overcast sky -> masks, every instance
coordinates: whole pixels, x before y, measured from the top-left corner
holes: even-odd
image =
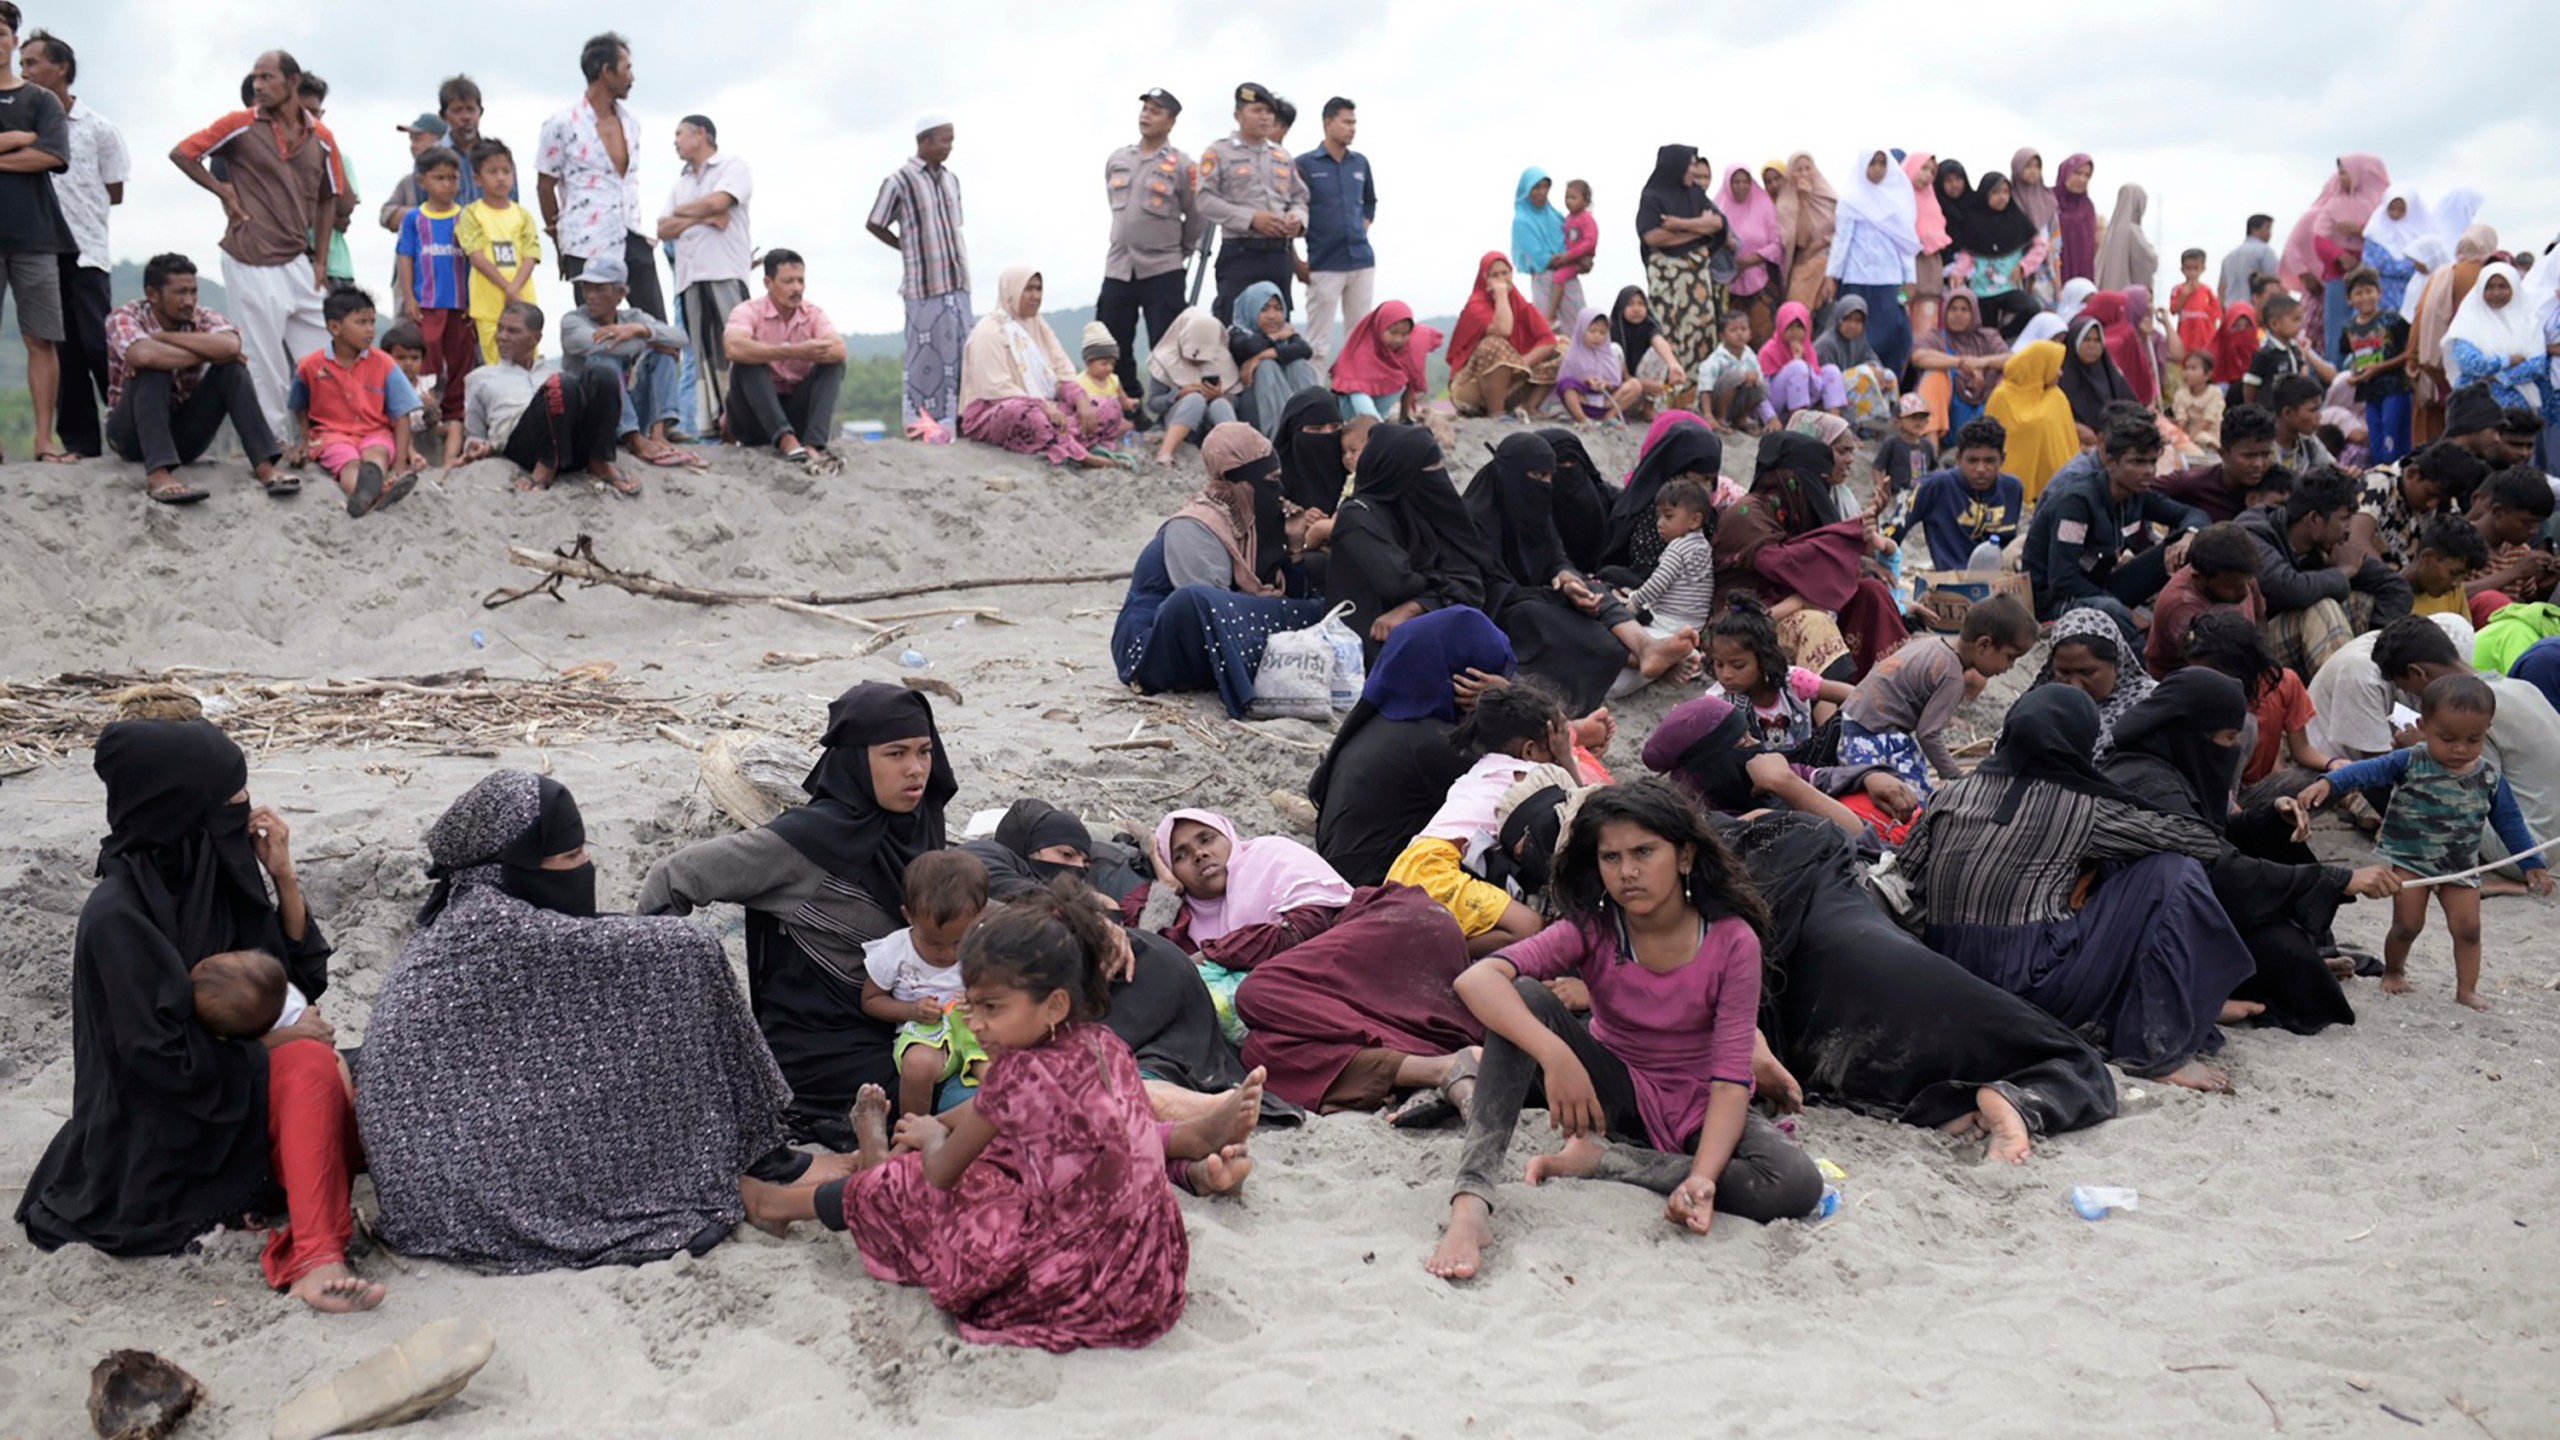
[[[392,247],[371,213],[408,163],[396,124],[432,107],[439,79],[467,70],[488,95],[487,130],[529,158],[543,118],[576,99],[580,42],[602,22],[618,26],[634,45],[642,191],[655,215],[673,182],[673,122],[701,111],[755,171],[754,239],[809,256],[811,295],[849,332],[896,328],[898,259],[861,229],[880,180],[912,151],[912,118],[929,108],[954,114],[975,288],[983,309],[1007,265],[1039,265],[1054,307],[1090,303],[1106,242],[1103,157],[1133,136],[1138,93],[1161,84],[1187,103],[1174,142],[1193,153],[1228,130],[1235,83],[1265,83],[1304,111],[1291,148],[1314,148],[1328,95],[1354,98],[1380,193],[1378,299],[1405,298],[1425,315],[1455,311],[1482,251],[1506,248],[1513,183],[1526,164],[1592,182],[1603,232],[1593,302],[1639,277],[1632,207],[1659,143],[1695,143],[1721,168],[1809,148],[1837,183],[1860,145],[1932,150],[1980,173],[2034,144],[2054,177],[2065,154],[2091,152],[2102,215],[2124,181],[2145,184],[2166,277],[2189,244],[2222,256],[2254,209],[2277,215],[2279,242],[2342,151],[2371,150],[2425,194],[2472,185],[2506,245],[2542,247],[2560,226],[2560,103],[2546,32],[2529,0],[2369,4],[2338,0],[2312,11],[2227,3],[2079,6],[1618,4],[1500,8],[1438,0],[1295,0],[1249,7],[1135,1],[1106,6],[844,4],[773,0],[736,8],[637,0],[601,7],[443,1],[431,7],[303,6],[231,0],[94,0],[63,8],[25,0],[29,28],[56,27],[79,51],[81,98],[121,126],[138,165],[112,236],[120,260],[176,248],[215,268],[221,213],[165,160],[172,143],[235,104],[237,80],[260,48],[280,44],[334,85],[329,115],[367,200],[353,235],[360,276],[388,278]],[[544,299],[567,301],[546,266]]]

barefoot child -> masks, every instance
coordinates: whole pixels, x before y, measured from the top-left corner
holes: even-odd
[[[256,1040],[293,1022],[308,1004],[287,980],[281,961],[259,950],[216,953],[197,963],[189,973],[196,1019],[210,1032],[225,1039]]]
[[[421,343],[423,368],[435,376],[440,416],[445,429],[443,454],[459,453],[467,377],[481,357],[470,308],[474,269],[457,235],[463,212],[458,204],[463,160],[454,150],[439,145],[424,152],[416,163],[416,180],[426,199],[406,212],[399,222],[394,285],[396,306],[401,320],[415,327]]]
[[[494,139],[483,139],[468,155],[480,193],[455,224],[455,242],[464,252],[471,271],[469,313],[478,334],[481,365],[496,365],[500,359],[496,328],[508,302],[538,303],[534,278],[541,251],[541,232],[528,209],[513,202],[515,171],[511,150]]]
[[[861,1006],[867,1016],[899,1026],[892,1053],[900,1072],[899,1114],[933,1114],[942,1085],[955,1078],[977,1084],[987,1060],[967,1028],[959,946],[988,904],[988,876],[983,862],[963,849],[929,851],[908,865],[904,878],[903,928],[863,947],[865,970]]]
[[[2389,790],[2390,798],[2375,845],[2403,882],[2467,870],[2477,862],[2483,825],[2492,826],[2510,854],[2520,854],[2536,845],[2497,762],[2482,753],[2496,710],[2496,695],[2475,675],[2451,674],[2429,683],[2420,701],[2420,744],[2331,770],[2298,797],[2306,816],[2339,792]],[[2393,919],[2385,943],[2382,989],[2392,995],[2411,991],[2405,965],[2412,944],[2422,930],[2431,890],[2443,908],[2454,954],[2457,1002],[2481,1012],[2491,1008],[2477,992],[2481,964],[2480,881],[2471,877],[2398,892],[2393,901]],[[2517,862],[2534,894],[2549,896],[2554,882],[2541,856]]]
[[[1666,1196],[1665,1219],[1691,1234],[1706,1235],[1718,1210],[1763,1223],[1808,1214],[1820,1200],[1822,1181],[1814,1162],[1750,1107],[1762,1051],[1756,1029],[1767,912],[1743,869],[1694,804],[1662,780],[1650,779],[1591,792],[1570,820],[1552,885],[1564,911],[1560,923],[1476,963],[1455,982],[1458,994],[1488,1031],[1446,1231],[1426,1268],[1446,1280],[1473,1279],[1489,1242],[1494,1185],[1533,1083],[1541,1080],[1551,1126],[1567,1140],[1561,1152],[1530,1161],[1527,1179],[1596,1178],[1635,1184]],[[1590,993],[1590,1021],[1575,1017],[1543,982],[1578,977]]]
[[[1933,768],[1942,782],[1964,775],[1943,735],[1956,711],[1988,678],[2004,674],[2039,640],[2034,616],[2017,600],[1997,595],[1972,606],[1955,641],[1936,634],[1916,637],[1876,664],[1842,707],[1839,758],[1842,765],[1886,765],[1925,800],[1932,788],[1927,771]]]
[[[1686,636],[1693,641],[1712,613],[1715,587],[1715,563],[1711,540],[1714,511],[1709,490],[1695,478],[1680,475],[1664,483],[1656,498],[1656,527],[1666,546],[1646,582],[1623,596],[1626,605],[1637,614],[1647,635],[1660,641]],[[1626,694],[1651,682],[1639,668],[1623,670],[1609,692],[1613,696]]]
[[[1737,595],[1726,613],[1714,621],[1707,634],[1713,681],[1707,692],[1739,705],[1748,704],[1762,747],[1782,752],[1791,763],[1820,767],[1836,763],[1836,731],[1826,747],[1816,738],[1854,691],[1844,682],[1826,680],[1814,671],[1790,664],[1768,611],[1756,595]]]
[[[892,1156],[885,1128],[886,1096],[865,1086],[854,1117],[862,1141],[855,1174],[786,1188],[742,1180],[750,1216],[768,1228],[811,1217],[852,1237],[868,1270],[882,1281],[923,1286],[971,1342],[1047,1348],[1142,1347],[1170,1331],[1185,1309],[1188,1246],[1166,1163],[1168,1154],[1236,1158],[1259,1104],[1259,1073],[1202,1117],[1168,1126],[1156,1121],[1131,1052],[1099,1019],[1110,1001],[1102,963],[1113,947],[1107,921],[1080,880],[1071,879],[991,911],[961,946],[970,1027],[993,1059],[976,1100],[941,1117],[907,1116],[897,1126],[903,1152]]]
[[[376,314],[372,298],[359,288],[345,287],[332,291],[323,303],[323,315],[331,344],[300,359],[287,402],[295,437],[285,456],[291,466],[315,460],[335,478],[347,497],[347,515],[356,519],[401,500],[414,486],[418,468],[406,418],[421,408],[418,396],[392,357],[373,346]]]

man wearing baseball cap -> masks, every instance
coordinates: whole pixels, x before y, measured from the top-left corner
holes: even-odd
[[[1294,273],[1292,240],[1305,233],[1309,193],[1291,155],[1269,138],[1276,119],[1272,94],[1266,87],[1248,81],[1234,90],[1236,131],[1208,147],[1197,169],[1198,204],[1209,222],[1221,226],[1222,238],[1215,264],[1217,288],[1213,311],[1221,323],[1230,320],[1235,299],[1254,283],[1268,281],[1277,287],[1287,310]]]
[[[378,221],[383,229],[396,234],[409,210],[423,203],[423,196],[414,171],[403,176],[378,212]],[[450,134],[450,126],[435,113],[421,113],[415,120],[394,127],[407,137],[412,164],[428,150],[445,142]],[[469,163],[466,155],[463,169],[469,170]]]
[[[680,359],[687,347],[685,334],[667,322],[626,305],[628,273],[623,257],[606,254],[589,261],[581,271],[579,304],[564,315],[560,331],[564,373],[574,376],[589,368],[609,371],[621,396],[615,435],[621,447],[648,464],[664,467],[700,466],[699,458],[670,444],[667,436],[680,421]]]
[[[1111,211],[1111,232],[1095,314],[1118,346],[1117,370],[1124,393],[1135,396],[1143,393],[1136,325],[1143,313],[1149,347],[1164,337],[1184,304],[1183,278],[1186,258],[1200,240],[1208,221],[1196,201],[1194,161],[1168,142],[1182,102],[1160,87],[1139,96],[1138,142],[1115,149],[1105,162],[1106,199]]]

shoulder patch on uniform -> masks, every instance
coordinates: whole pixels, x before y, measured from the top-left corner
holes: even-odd
[[[2082,544],[2086,542],[2089,532],[2089,526],[2084,520],[2066,519],[2057,523],[2056,536],[2061,543],[2070,544]]]

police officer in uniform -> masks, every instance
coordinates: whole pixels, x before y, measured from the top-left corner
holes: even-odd
[[[1135,343],[1137,322],[1143,313],[1150,347],[1164,336],[1185,304],[1183,282],[1187,255],[1198,245],[1209,221],[1196,202],[1194,162],[1168,139],[1183,106],[1171,93],[1157,87],[1140,97],[1139,142],[1116,149],[1105,163],[1106,194],[1112,213],[1110,240],[1095,313],[1119,346],[1118,374],[1126,394],[1143,395],[1142,352]]]
[[[1247,82],[1234,90],[1237,132],[1208,146],[1198,166],[1197,202],[1208,221],[1221,227],[1222,236],[1215,264],[1217,286],[1213,312],[1222,323],[1230,320],[1236,297],[1256,282],[1269,281],[1278,287],[1286,308],[1294,275],[1293,241],[1305,232],[1309,194],[1290,154],[1269,138],[1276,121],[1272,95],[1265,87]]]

